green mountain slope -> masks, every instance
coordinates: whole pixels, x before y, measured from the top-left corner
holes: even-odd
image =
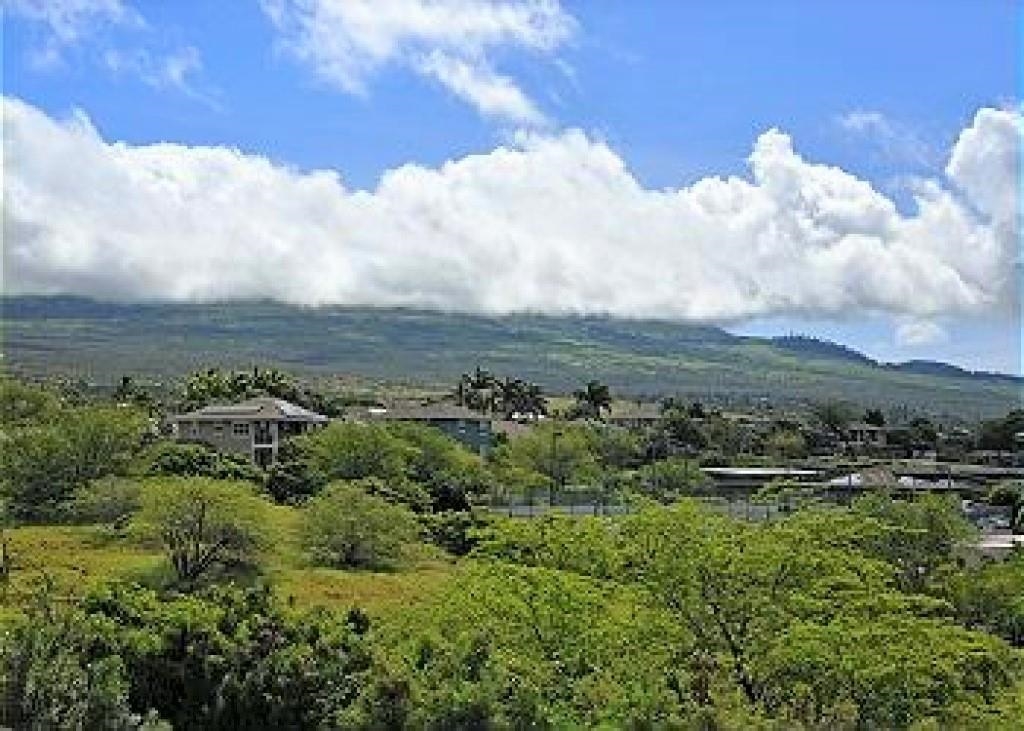
[[[72,373],[100,382],[111,382],[123,373],[175,375],[196,367],[271,363],[304,373],[341,374],[430,385],[451,384],[458,374],[477,365],[538,381],[550,391],[566,391],[593,377],[608,382],[616,392],[650,396],[672,394],[739,402],[766,397],[781,402],[843,397],[867,404],[896,405],[969,419],[1004,412],[1021,402],[1021,378],[971,373],[940,364],[881,365],[845,347],[799,338],[770,339],[735,336],[717,328],[648,320],[524,315],[496,317],[412,310],[341,307],[306,309],[265,302],[202,305],[160,304],[113,304],[69,297],[8,297],[1,300],[4,358],[9,368],[36,373]]]

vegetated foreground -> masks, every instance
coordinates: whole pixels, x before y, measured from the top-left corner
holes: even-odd
[[[288,441],[280,460],[266,474],[241,457],[160,437],[131,402],[77,400],[9,379],[0,379],[0,476],[6,522],[2,543],[2,724],[17,728],[726,728],[1018,728],[1024,704],[1024,553],[996,562],[980,561],[970,548],[977,537],[954,502],[933,494],[902,501],[883,491],[869,492],[846,507],[806,500],[769,522],[745,522],[712,511],[694,497],[700,480],[685,463],[665,457],[633,468],[639,436],[590,421],[560,423],[555,455],[548,425],[509,442],[484,460],[432,428],[413,424],[336,423]],[[616,516],[500,518],[479,506],[500,491],[553,489],[586,477],[623,494],[630,510]],[[606,394],[594,386],[579,396],[599,414]],[[1009,483],[1000,488],[1020,508],[1024,489]]]

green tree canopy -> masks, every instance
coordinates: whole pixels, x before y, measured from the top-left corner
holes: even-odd
[[[540,483],[558,486],[593,481],[599,474],[598,456],[594,450],[594,442],[587,426],[547,421],[534,427],[528,432],[502,445],[495,451],[493,459],[499,470],[499,474],[517,470],[542,476]]]
[[[392,568],[400,564],[405,556],[408,545],[417,539],[418,525],[414,515],[404,507],[390,503],[378,496],[368,494],[355,484],[335,483],[307,503],[303,509],[303,545],[313,561],[318,564],[335,568]]]
[[[612,404],[612,396],[608,386],[596,380],[590,380],[582,389],[575,391],[573,395],[575,402],[572,408],[572,417],[579,418],[601,420],[606,412],[610,412]]]
[[[54,519],[59,517],[76,489],[95,479],[110,475],[124,474],[143,443],[148,425],[144,416],[133,409],[101,406],[62,409],[51,423],[17,428],[3,433],[0,451],[0,485],[12,516],[22,520]]]

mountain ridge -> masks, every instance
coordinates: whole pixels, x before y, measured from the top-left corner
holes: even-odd
[[[110,382],[121,372],[177,374],[194,367],[270,362],[302,372],[351,374],[372,379],[439,385],[450,384],[457,375],[478,365],[537,381],[551,391],[568,391],[590,378],[600,378],[621,393],[642,396],[687,394],[743,401],[767,397],[781,401],[803,401],[837,398],[974,416],[1005,412],[1019,399],[1024,380],[1018,376],[970,371],[949,364],[918,360],[899,364],[881,363],[840,343],[804,336],[761,337],[733,335],[718,327],[649,319],[626,319],[592,315],[479,315],[400,308],[342,307],[303,308],[263,301],[198,304],[172,303],[118,303],[71,296],[7,296],[0,298],[4,358],[10,367],[33,372],[76,372]]]

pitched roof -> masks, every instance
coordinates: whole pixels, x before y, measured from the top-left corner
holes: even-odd
[[[238,421],[263,420],[324,423],[329,418],[282,399],[266,397],[258,397],[234,404],[210,405],[195,411],[173,417],[178,421],[210,421],[231,420]]]
[[[862,422],[854,422],[847,426],[847,431],[857,431],[880,432],[890,430],[885,426],[880,426],[869,424]]]

